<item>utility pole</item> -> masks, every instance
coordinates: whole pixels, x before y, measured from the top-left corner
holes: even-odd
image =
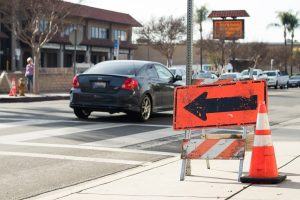
[[[186,85],[191,85],[192,72],[193,58],[193,0],[187,0],[188,5],[187,10],[187,40],[186,44],[187,48],[186,63]]]

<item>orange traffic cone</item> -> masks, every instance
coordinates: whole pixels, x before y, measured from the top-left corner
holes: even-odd
[[[242,183],[255,183],[272,184],[276,184],[281,182],[286,179],[286,175],[279,175],[278,173],[274,149],[271,137],[271,132],[266,108],[265,103],[259,105],[257,118],[256,129],[254,137],[254,141],[252,151],[251,163],[250,165],[249,176],[245,176],[240,178]]]
[[[10,91],[9,96],[17,96],[17,90],[15,80],[15,78],[12,78],[12,87]]]

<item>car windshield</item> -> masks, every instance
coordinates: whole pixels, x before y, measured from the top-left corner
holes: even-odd
[[[235,74],[222,74],[220,77],[220,79],[226,79],[235,78],[238,76]]]
[[[97,64],[86,71],[85,70],[84,74],[109,74],[128,75],[135,75],[138,69],[142,67],[145,63],[141,62],[127,62],[117,61],[119,62],[113,61],[108,61],[106,62],[102,62]]]
[[[266,72],[264,73],[268,76],[276,76],[276,72]]]
[[[176,74],[176,70],[174,69],[169,69],[169,70],[174,76]]]
[[[291,76],[290,79],[300,79],[300,76]]]
[[[245,75],[249,75],[249,70],[244,70],[242,73],[243,77]],[[253,71],[253,75],[257,75],[257,71]]]
[[[196,76],[199,78],[211,78],[211,74],[209,73],[200,73]]]

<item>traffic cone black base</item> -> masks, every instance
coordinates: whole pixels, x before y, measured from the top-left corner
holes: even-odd
[[[246,183],[263,184],[276,184],[280,183],[285,180],[287,176],[285,175],[280,174],[276,177],[261,178],[257,178],[248,176],[244,176],[240,178],[240,180],[242,183]]]

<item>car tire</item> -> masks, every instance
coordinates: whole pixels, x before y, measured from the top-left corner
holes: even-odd
[[[143,122],[147,121],[150,117],[152,113],[152,103],[151,99],[148,95],[144,95],[140,103],[139,108],[139,112],[129,112],[127,113],[129,116],[130,117],[137,121],[142,122]]]
[[[90,116],[91,112],[91,111],[84,109],[78,108],[74,108],[74,114],[78,117],[76,118],[82,119],[86,119]]]

